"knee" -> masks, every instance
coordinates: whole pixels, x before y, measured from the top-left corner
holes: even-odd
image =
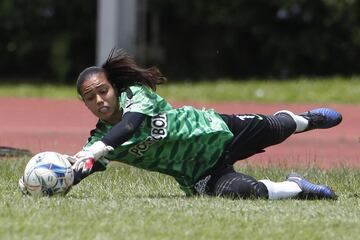
[[[215,195],[233,198],[257,198],[268,199],[268,191],[265,185],[261,182],[259,182],[253,178],[249,176],[238,173],[232,173],[226,175],[219,179],[215,186],[215,192],[214,190]]]
[[[297,127],[297,125],[292,116],[285,112],[280,112],[273,116],[267,116],[267,119],[270,127],[276,134],[273,135],[279,137],[279,141],[282,141],[294,133]]]

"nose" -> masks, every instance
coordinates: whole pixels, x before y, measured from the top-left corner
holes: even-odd
[[[98,105],[104,102],[103,98],[98,94],[96,94],[96,104]]]

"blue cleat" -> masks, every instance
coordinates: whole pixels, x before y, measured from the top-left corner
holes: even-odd
[[[286,177],[286,181],[291,181],[297,183],[302,191],[298,196],[301,199],[322,199],[335,200],[338,198],[337,197],[333,190],[329,187],[324,185],[320,185],[314,184],[305,179],[304,177],[296,173],[291,173]]]
[[[301,116],[307,119],[309,122],[308,127],[303,131],[308,131],[314,129],[325,129],[333,127],[339,124],[342,120],[342,115],[338,112],[332,109],[328,108],[319,108],[317,109],[311,110],[305,113],[299,114]]]

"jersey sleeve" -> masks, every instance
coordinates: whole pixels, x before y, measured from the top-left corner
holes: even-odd
[[[158,114],[160,110],[159,106],[162,102],[162,98],[159,97],[156,93],[149,89],[145,86],[140,85],[136,85],[128,88],[123,94],[123,96],[125,99],[123,107],[123,115],[127,112],[135,112],[150,116],[154,116]]]

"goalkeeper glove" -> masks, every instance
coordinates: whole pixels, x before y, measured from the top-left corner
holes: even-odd
[[[97,141],[92,145],[79,152],[73,156],[75,160],[73,166],[74,171],[78,172],[81,171],[83,175],[88,176],[91,172],[94,162],[103,157],[109,152],[113,150],[114,149],[110,146],[106,146],[102,141]]]

